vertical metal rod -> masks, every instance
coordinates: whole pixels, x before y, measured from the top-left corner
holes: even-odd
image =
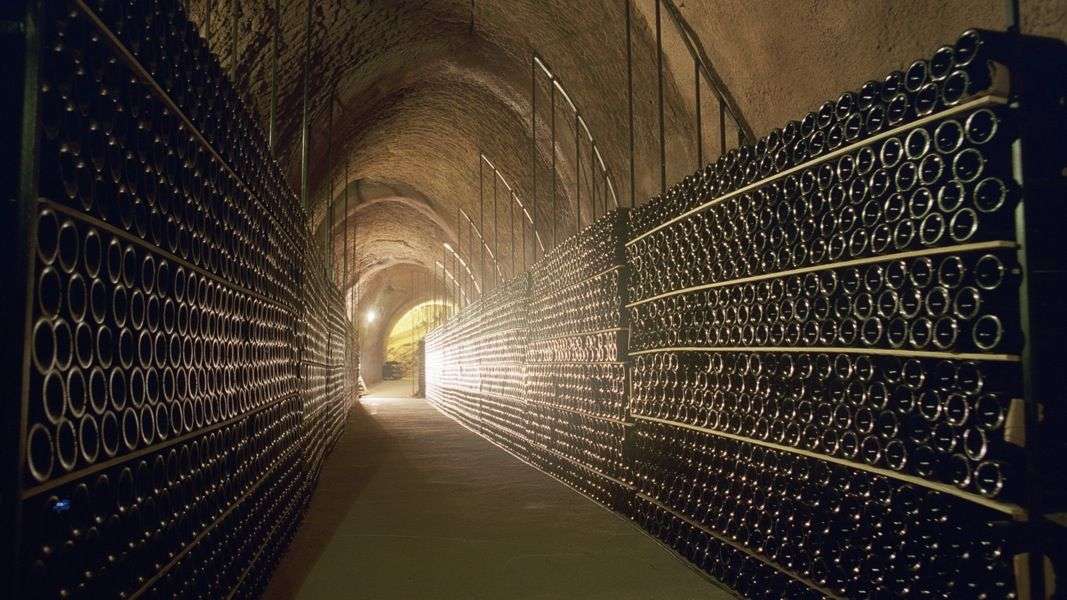
[[[343,205],[344,217],[342,221],[343,233],[343,272],[341,288],[347,291],[349,283],[348,264],[349,246],[348,233],[349,201],[348,188],[349,158],[346,153],[344,170],[343,191]]]
[[[16,392],[0,406],[0,423],[4,423],[4,450],[0,452],[0,470],[0,527],[6,532],[0,541],[0,595],[15,599],[22,574],[30,569],[31,558],[20,553],[22,542],[30,528],[23,527],[31,520],[23,520],[24,504],[20,498],[24,488],[23,467],[29,459],[28,436],[31,420],[30,377],[22,364],[33,348],[29,340],[34,311],[32,287],[37,213],[38,209],[41,151],[39,95],[43,57],[42,29],[49,26],[43,16],[45,3],[38,1],[15,2],[6,13],[18,21],[3,25],[22,28],[17,33],[8,29],[4,36],[21,37],[21,46],[9,60],[7,94],[18,111],[9,121],[17,124],[17,133],[10,142],[19,167],[2,178],[7,212],[3,229],[11,238],[8,246],[15,251],[7,259],[14,265],[7,268],[9,290],[19,290],[5,295],[6,317],[5,334],[10,334],[12,343],[3,367],[5,388]],[[23,337],[16,342],[15,335]]]
[[[604,195],[604,190],[605,186],[598,187],[596,184],[605,173],[596,171],[596,163],[594,162],[592,166],[593,194],[593,222],[602,214],[596,206],[599,204],[598,197],[604,202],[604,212],[607,212],[607,196]],[[596,146],[594,145],[592,150],[595,151]],[[593,156],[597,156],[595,152],[593,152]]]
[[[608,174],[606,170],[602,170],[600,173],[601,176],[600,181],[600,195],[602,206],[601,215],[606,215],[611,209],[608,200],[609,195],[608,178]]]
[[[525,272],[527,268],[527,254],[525,230],[526,222],[521,213],[520,212],[519,218],[520,226],[519,230],[520,236],[520,244],[522,248],[522,261],[521,263],[523,272]]]
[[[634,115],[633,72],[631,18],[631,0],[625,0],[625,9],[627,72],[628,104],[629,146],[629,180],[630,196],[629,207],[635,206],[636,193],[635,188],[635,150]]]
[[[481,277],[479,281],[475,279],[473,272],[469,271],[466,264],[464,270],[468,273],[470,280],[468,287],[467,301],[469,305],[471,295],[477,291],[481,298],[481,291],[485,286],[484,277]],[[467,237],[468,243],[468,263],[473,260],[473,254],[471,246],[473,241],[474,227],[473,221],[468,218],[468,233]],[[480,239],[480,240],[484,246],[484,240]],[[479,231],[479,239],[481,235]]]
[[[271,92],[269,110],[268,137],[268,146],[272,157],[277,143],[277,121],[278,99],[278,61],[280,32],[279,23],[280,19],[279,12],[279,0],[274,0],[273,5],[272,30],[271,81]]]
[[[332,232],[334,199],[333,194],[332,143],[333,95],[332,90],[327,98],[328,108],[328,116],[326,150],[326,163],[328,184],[327,189],[328,195],[327,202],[324,203],[326,212],[323,224],[323,233],[324,251],[323,262],[324,274],[329,281],[335,281],[332,271],[333,257],[333,230]],[[332,341],[334,328],[330,327],[327,333],[327,349],[328,363],[332,364],[335,355]]]
[[[515,257],[515,241],[514,216],[514,211],[515,197],[513,192],[510,199],[512,201],[508,203],[509,211],[509,226],[511,247],[510,256],[510,275],[513,279],[515,275],[515,268],[516,264]]]
[[[536,210],[537,202],[537,178],[536,174],[538,162],[536,148],[537,139],[536,124],[536,108],[537,104],[536,83],[536,64],[531,56],[531,133],[530,156],[530,168],[532,199],[531,210]],[[535,249],[535,261],[536,259],[536,247]]]
[[[574,122],[575,144],[575,156],[576,160],[575,165],[575,178],[576,190],[575,194],[576,228],[576,235],[580,233],[581,229],[581,159],[581,139],[579,126],[580,120],[580,115],[576,110]]]
[[[458,253],[462,252],[462,226],[463,224],[461,220],[461,210],[457,205],[456,213],[457,219],[456,221],[457,225],[457,229],[456,233],[457,241],[456,247],[454,251],[454,257],[459,255]],[[458,269],[458,262],[456,266]]]
[[[558,238],[558,228],[556,186],[556,130],[555,107],[555,83],[554,78],[550,81],[550,88],[551,92],[550,101],[551,127],[551,142],[550,146],[551,158],[551,188],[552,192],[551,203],[552,208],[551,212],[552,230],[552,248],[556,246]]]
[[[356,332],[358,336],[358,307],[361,276],[362,274],[359,268],[359,256],[357,251],[358,247],[359,223],[359,219],[354,219],[352,230],[352,254],[353,270],[355,273],[354,281],[355,291],[355,298],[353,304],[353,308],[356,314],[354,321],[356,324]],[[346,174],[348,164],[346,156]],[[346,175],[346,183],[347,181],[347,173]]]
[[[494,276],[494,289],[499,285],[500,281],[499,251],[500,251],[498,223],[498,181],[499,177],[494,172],[493,183],[493,220],[494,242],[492,252],[495,267]]]
[[[231,46],[230,50],[231,58],[231,70],[232,68],[231,78],[236,87],[238,57],[237,52],[238,29],[239,25],[238,12],[239,14],[238,4],[238,0],[231,0]]]
[[[703,167],[703,140],[702,125],[701,102],[701,77],[699,61],[694,56],[694,75],[695,93],[696,115],[697,149],[697,170]]]
[[[326,244],[324,260],[324,266],[328,274],[332,275],[334,240],[332,228],[333,224],[334,202],[333,188],[334,180],[333,176],[332,149],[333,116],[334,102],[333,91],[331,91],[328,101],[328,123],[326,157],[328,184],[328,201],[326,205],[325,232],[325,240]]]
[[[303,70],[302,107],[301,163],[301,200],[304,210],[308,209],[308,191],[309,183],[308,179],[309,147],[310,143],[309,136],[309,123],[308,100],[309,77],[311,46],[311,23],[314,0],[306,0],[307,10],[305,25],[305,50]]]
[[[472,300],[471,296],[475,288],[474,283],[476,278],[472,275],[473,271],[468,271],[469,264],[462,255],[457,255],[458,264],[457,267],[457,275],[463,274],[460,280],[464,283],[461,289],[461,309],[466,308]],[[468,254],[470,254],[470,245],[472,240],[469,229],[467,238],[468,244]],[[463,268],[462,273],[458,269]]]
[[[661,0],[655,0],[655,28],[657,51],[657,93],[659,136],[660,180],[660,191],[661,195],[666,195],[666,159],[663,84],[663,60],[661,14]]]
[[[456,248],[452,252],[452,257],[455,258],[457,252],[460,252],[463,248],[463,221],[460,221],[460,209],[457,205],[456,210]]]
[[[611,191],[608,171],[607,173],[606,169],[601,171],[601,182],[600,193],[602,205],[601,215],[605,215],[609,213],[612,208],[608,198],[611,196]]]
[[[589,181],[590,215],[588,221],[590,224],[596,220],[598,216],[598,189],[597,184],[598,174],[596,166],[596,150],[595,143],[590,142],[590,151],[589,166],[590,176]]]
[[[1008,22],[1007,29],[1008,32],[1017,34],[1021,33],[1020,0],[1005,0],[1006,4],[1007,18]]]
[[[414,332],[417,315],[414,309],[415,308],[413,303],[415,291],[415,275],[413,269],[411,275],[409,289],[409,294],[412,301],[412,306],[409,310],[411,321],[409,329],[409,347],[411,351],[409,362],[409,374],[411,378],[410,387],[410,394],[414,396],[415,373],[414,372]]]
[[[726,151],[726,132],[725,128],[726,126],[724,101],[720,94],[718,97],[719,115],[720,147],[720,156],[725,155]]]
[[[598,198],[597,194],[598,190],[597,185],[598,175],[596,167],[596,163],[593,159],[596,155],[596,149],[595,144],[592,147],[590,165],[591,179],[591,198],[592,216],[589,222],[592,222],[596,220],[598,216]]]
[[[479,274],[482,284],[482,288],[484,292],[485,272],[485,262],[484,239],[483,235],[485,218],[484,211],[484,187],[483,162],[479,156],[479,208],[480,216],[479,235],[483,243],[479,250],[480,259],[479,264]]]
[[[214,5],[214,0],[208,0],[206,8],[205,23],[205,39],[210,50],[212,16]]]
[[[451,301],[453,297],[452,287],[447,279],[448,271],[447,267],[448,263],[448,256],[447,247],[442,243],[442,266],[441,264],[442,271],[441,275],[442,279],[443,294],[447,299],[447,301]],[[442,316],[447,318],[447,314]]]

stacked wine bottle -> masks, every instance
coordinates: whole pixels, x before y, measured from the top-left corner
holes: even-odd
[[[310,243],[303,214],[268,151],[262,133],[177,2],[42,2],[40,55],[26,57],[38,74],[37,153],[22,172],[39,173],[30,231],[28,358],[23,378],[24,420],[19,426],[24,447],[18,493],[21,505],[18,597],[252,597],[266,583],[270,566],[295,526],[325,454],[341,428],[354,370],[341,297],[323,275],[322,260]]]
[[[1057,437],[1064,416],[1023,387],[1024,378],[1050,398],[1059,397],[1059,376],[1036,373],[1034,364],[1053,365],[1058,332],[1024,331],[1023,314],[1044,316],[1042,328],[1058,326],[1059,246],[1047,230],[1062,221],[1062,116],[1061,89],[1045,85],[1066,52],[1059,42],[973,29],[929,58],[843,95],[750,146],[735,149],[640,208],[607,217],[550,251],[532,272],[524,366],[528,462],[622,513],[740,594],[752,598],[1028,597],[1045,584],[1039,553],[1053,556],[1033,500],[1037,465],[1047,498],[1057,498],[1054,452],[1034,447],[1033,439]],[[449,341],[438,342],[439,369],[448,370]],[[1009,94],[1019,80],[1031,82],[1023,101]],[[615,236],[628,228],[623,261]],[[476,344],[477,328],[467,328],[462,343]]]
[[[346,330],[350,329],[344,315],[344,303],[339,291],[326,279],[324,266],[313,253],[308,260],[310,267],[305,272],[302,286],[304,319],[300,334],[303,338],[300,345],[304,352],[301,362],[304,369],[302,384],[304,414],[303,423],[307,445],[304,449],[312,473],[318,472],[326,455],[341,433],[345,417],[352,401],[345,379],[346,368],[345,357]]]
[[[990,61],[1002,36],[969,31],[928,59],[842,96],[750,147],[738,149],[632,214],[637,236],[627,244],[631,280],[632,415],[636,422],[634,519],[747,596],[792,598],[798,585],[831,597],[889,597],[914,592],[945,597],[1011,597],[1017,592],[1012,557],[1022,549],[994,525],[1024,514],[1022,477],[1025,471],[1018,257],[1013,213],[1021,195],[1012,173],[1011,147],[1017,135],[1016,113],[993,88],[1004,70]]]
[[[445,412],[504,448],[521,457],[526,455],[524,414],[526,409],[524,367],[527,339],[527,299],[529,276],[524,274],[502,284],[426,336],[427,399]]]
[[[626,359],[627,338],[621,305],[626,283],[622,247],[625,236],[625,211],[612,212],[594,221],[588,228],[561,243],[533,267],[530,300],[530,340],[526,354],[528,425],[531,463],[608,506],[619,506],[625,493],[626,465],[623,454],[628,424],[626,420]]]

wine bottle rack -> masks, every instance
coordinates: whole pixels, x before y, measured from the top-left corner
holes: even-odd
[[[526,301],[529,282],[527,274],[503,283],[426,337],[427,400],[468,427],[520,457],[527,455],[526,434],[523,417],[526,409],[525,400],[524,358],[528,332],[528,306]]]
[[[25,312],[25,358],[10,392],[18,411],[10,425],[19,446],[17,469],[4,476],[3,511],[12,526],[3,550],[13,559],[5,562],[5,597],[256,597],[265,585],[310,496],[323,461],[342,430],[359,367],[341,295],[326,276],[322,256],[307,233],[306,218],[271,156],[260,128],[178,3],[71,1],[32,3],[24,59],[28,92],[23,114],[21,182],[18,205],[24,219],[11,214],[25,262],[15,269]]]
[[[526,355],[527,391],[527,427],[531,441],[531,463],[594,499],[611,507],[623,505],[628,488],[628,471],[624,456],[628,427],[626,399],[627,372],[626,368],[627,334],[621,302],[625,296],[626,274],[622,245],[626,235],[626,210],[619,210],[599,218],[580,233],[563,241],[532,268],[531,310],[531,336]]]
[[[786,586],[800,585],[828,598],[893,596],[918,590],[931,595],[1017,597],[1033,593],[1036,568],[1020,538],[1035,519],[1027,473],[1033,466],[1034,403],[1025,399],[1027,324],[1025,217],[1027,199],[1016,153],[1025,131],[1025,113],[1012,102],[1011,83],[1027,70],[1012,61],[1027,44],[1022,38],[971,30],[934,56],[842,96],[753,145],[731,153],[632,214],[635,235],[627,244],[631,281],[632,418],[638,423],[634,476],[638,483],[637,522],[749,597],[781,597]],[[917,522],[897,530],[895,495],[915,496]],[[800,503],[768,506],[764,499],[782,484]],[[915,534],[942,542],[913,564]],[[823,473],[809,502],[801,490],[811,467]],[[733,573],[709,550],[746,555]],[[804,523],[809,534],[797,539],[778,519]],[[751,500],[744,488],[753,481],[759,500]]]
[[[1053,358],[1062,353],[1060,293],[1065,284],[1054,225],[1063,221],[1063,84],[1050,67],[1066,55],[1062,42],[972,29],[928,58],[846,93],[751,145],[730,152],[650,202],[596,223],[550,252],[532,269],[525,365],[526,440],[529,463],[628,517],[693,563],[748,598],[892,597],[917,593],[946,597],[1039,598],[1049,593],[1041,554],[1062,571],[1055,549],[1065,537],[1045,514],[1063,511],[1061,440],[1067,417],[1042,398],[1062,397],[1062,378]],[[605,232],[628,235],[620,250]]]

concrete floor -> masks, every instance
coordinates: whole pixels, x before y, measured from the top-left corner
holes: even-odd
[[[712,599],[733,597],[628,522],[527,465],[445,417],[421,399],[410,399],[409,382],[391,382],[377,387],[354,408],[344,434],[325,465],[307,515],[267,589],[266,599],[611,599]]]

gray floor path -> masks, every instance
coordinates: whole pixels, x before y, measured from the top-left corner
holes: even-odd
[[[420,399],[411,399],[409,383],[394,382],[375,388],[353,410],[344,433],[325,465],[306,517],[265,593],[268,600],[299,599],[711,599],[732,597],[631,524],[453,422]]]

